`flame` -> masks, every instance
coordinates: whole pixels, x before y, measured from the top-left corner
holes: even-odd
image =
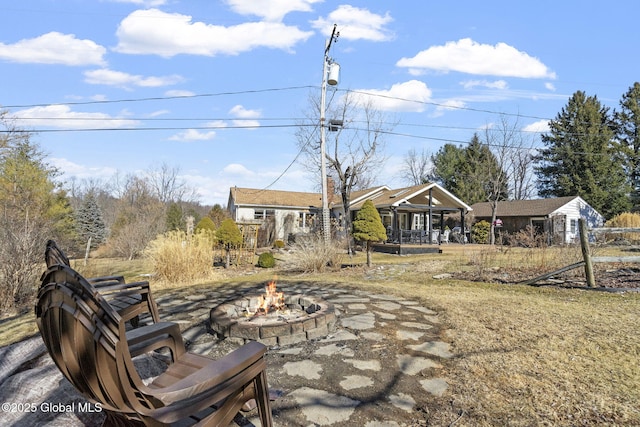
[[[278,311],[284,308],[285,305],[284,300],[284,292],[278,292],[276,287],[276,283],[275,279],[267,283],[265,287],[265,293],[260,297],[260,301],[256,309],[256,313],[262,313],[267,314],[272,308]]]

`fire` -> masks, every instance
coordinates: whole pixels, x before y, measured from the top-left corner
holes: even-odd
[[[260,296],[260,300],[257,306],[253,308],[253,314],[247,309],[248,313],[253,315],[258,314],[267,314],[271,309],[278,311],[283,309],[285,305],[284,298],[284,292],[279,292],[275,289],[277,289],[275,280],[271,280],[265,287],[265,294]]]

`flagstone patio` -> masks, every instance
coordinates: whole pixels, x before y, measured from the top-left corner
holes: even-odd
[[[336,328],[324,337],[288,345],[272,345],[267,355],[268,377],[271,388],[281,390],[284,394],[272,406],[275,426],[348,426],[383,427],[428,425],[429,407],[445,403],[448,384],[445,372],[448,359],[453,357],[449,345],[441,340],[443,332],[439,313],[417,301],[384,294],[372,294],[358,290],[312,284],[280,283],[278,289],[287,293],[323,299],[332,304],[336,314]],[[0,425],[18,423],[22,426],[59,425],[100,425],[102,418],[100,413],[79,412],[76,405],[73,411],[47,412],[39,409],[44,402],[65,404],[84,401],[63,378],[46,353],[39,336],[16,345],[0,349],[0,402],[11,402],[19,398],[23,402],[32,402],[38,410],[31,412],[0,412]],[[256,291],[263,286],[259,284],[226,290],[199,290],[194,294],[185,288],[156,297],[162,319],[180,323],[190,351],[219,358],[241,344],[244,340],[235,338],[218,340],[209,326],[210,312],[215,306],[239,293]],[[153,375],[161,366],[161,358],[143,358],[137,362],[148,375]],[[235,423],[242,426],[259,425],[255,412],[240,413]]]

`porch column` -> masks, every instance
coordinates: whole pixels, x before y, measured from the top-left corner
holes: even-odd
[[[466,235],[465,228],[465,212],[464,208],[460,208],[461,216],[461,222],[462,240],[462,244],[465,244],[465,239]]]
[[[429,191],[429,210],[428,208],[429,220],[428,232],[427,236],[428,242],[430,245],[432,242],[432,238],[433,224],[432,226],[433,211],[432,207],[433,205],[433,201],[432,188],[430,188]]]

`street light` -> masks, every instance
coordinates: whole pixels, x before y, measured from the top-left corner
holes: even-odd
[[[335,23],[333,29],[330,39],[326,41],[323,59],[323,68],[321,90],[320,119],[320,130],[321,172],[322,200],[322,231],[325,241],[329,241],[331,232],[330,227],[330,218],[328,202],[327,177],[325,147],[326,143],[325,130],[325,114],[326,90],[327,84],[334,86],[338,84],[340,67],[329,56],[329,52],[332,42],[338,38],[337,26]]]

